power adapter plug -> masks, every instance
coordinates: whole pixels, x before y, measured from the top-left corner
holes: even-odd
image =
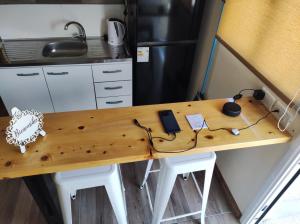
[[[265,96],[265,92],[261,89],[257,89],[256,91],[255,89],[253,95],[254,99],[259,100],[263,100]]]

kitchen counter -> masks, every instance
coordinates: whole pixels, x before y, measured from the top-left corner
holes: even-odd
[[[41,65],[71,64],[98,63],[106,62],[125,61],[131,60],[128,52],[125,46],[112,46],[107,43],[103,38],[97,37],[87,37],[88,50],[87,54],[82,56],[68,57],[45,57],[41,54],[45,45],[51,42],[66,40],[71,40],[75,38],[66,38],[56,38],[34,39],[24,39],[8,40],[4,40],[4,44],[7,55],[10,61],[10,64],[0,64],[1,67],[18,66]]]
[[[205,118],[210,128],[214,129],[222,127],[227,128],[242,128],[254,123],[267,113],[264,105],[245,96],[239,103],[243,109],[241,116],[235,117],[228,117],[221,112],[221,108],[227,100],[223,99],[142,106],[100,110],[92,110],[45,114],[44,123],[44,129],[48,134],[44,137],[39,137],[36,142],[28,145],[26,154],[21,154],[18,148],[7,143],[5,139],[5,130],[9,123],[9,117],[0,118],[0,179],[11,178],[42,174],[119,163],[125,163],[137,161],[213,151],[228,150],[289,142],[291,136],[287,133],[280,132],[277,127],[277,120],[271,115],[250,128],[241,131],[240,135],[235,136],[226,130],[212,132],[206,129],[199,132],[197,147],[186,152],[180,153],[159,153],[152,150],[148,144],[147,135],[144,130],[134,125],[133,119],[137,119],[142,124],[151,129],[154,136],[168,137],[164,132],[157,111],[172,109],[182,131],[177,134],[176,140],[172,142],[164,141],[154,141],[155,146],[160,150],[170,152],[190,147],[193,143],[195,134],[190,127],[184,115],[201,113]]]

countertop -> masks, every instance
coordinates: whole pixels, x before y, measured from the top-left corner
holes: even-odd
[[[103,38],[99,37],[87,37],[88,51],[86,55],[73,57],[44,57],[42,53],[44,46],[48,43],[63,40],[73,39],[74,38],[56,38],[34,39],[24,39],[8,40],[4,40],[4,44],[5,50],[10,61],[10,64],[0,64],[1,67],[18,66],[41,65],[69,64],[99,63],[106,62],[120,61],[124,61],[131,60],[127,49],[123,46],[119,46],[115,47],[108,44]]]
[[[133,119],[137,119],[141,124],[151,129],[154,136],[166,137],[158,115],[158,111],[169,109],[173,111],[182,131],[177,134],[177,139],[171,142],[155,140],[154,144],[159,150],[172,152],[184,149],[194,144],[194,134],[184,115],[202,113],[210,128],[242,128],[254,123],[260,118],[266,115],[267,111],[263,104],[250,98],[245,97],[238,101],[242,108],[242,114],[237,117],[228,117],[221,112],[222,106],[228,100],[222,99],[141,106],[122,108],[44,114],[44,129],[48,134],[44,137],[38,137],[37,141],[28,145],[26,154],[21,154],[18,148],[7,143],[5,139],[5,130],[9,123],[9,117],[0,117],[0,179],[11,178],[50,173],[61,171],[119,163],[123,163],[181,155],[226,150],[239,149],[250,147],[275,144],[288,142],[291,137],[288,133],[281,133],[277,127],[277,120],[271,115],[250,128],[241,131],[240,135],[235,136],[226,130],[212,132],[206,129],[202,130],[199,134],[196,148],[182,153],[159,153],[151,150],[148,144],[146,131],[134,125]]]

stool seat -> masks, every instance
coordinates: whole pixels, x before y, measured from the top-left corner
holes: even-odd
[[[76,191],[82,189],[101,186],[105,186],[108,195],[117,220],[119,224],[127,224],[127,217],[126,204],[123,184],[120,169],[118,165],[114,164],[114,165],[105,166],[62,172],[55,173],[53,177],[55,182],[62,211],[64,222],[66,224],[72,224],[71,198],[74,199],[76,198]]]
[[[57,173],[56,177],[63,178],[69,178],[76,177],[88,174],[89,175],[93,174],[106,173],[109,171],[114,169],[116,167],[114,166],[100,166],[102,167],[86,168],[87,169],[74,170]]]
[[[86,181],[92,180],[95,178],[100,178],[109,175],[117,169],[117,165],[110,165],[108,166],[104,166],[91,168],[87,168],[78,170],[74,170],[62,172],[59,172],[54,175],[55,182],[59,184],[65,183],[72,182],[77,182],[77,181],[81,182],[84,180],[88,180]],[[89,184],[93,185],[92,183]],[[98,186],[97,183],[96,186]]]
[[[192,215],[199,214],[201,215],[201,224],[204,224],[205,220],[205,213],[207,204],[210,185],[213,171],[216,159],[216,154],[213,152],[206,153],[190,155],[184,155],[173,157],[159,159],[160,165],[159,175],[158,180],[155,197],[154,206],[152,210],[151,199],[150,202],[150,207],[153,212],[152,224],[158,224],[161,222],[168,221]],[[202,203],[201,210],[194,212],[189,213],[163,219],[163,216],[172,191],[177,175],[183,174],[185,179],[188,173],[191,173],[196,186],[198,192],[202,198]],[[201,193],[200,189],[194,176],[192,172],[201,171],[205,171],[205,178],[204,182],[203,193]],[[149,198],[149,192],[147,182],[146,182],[149,174],[157,170],[150,170],[154,161],[150,160],[147,165],[145,174],[144,179],[140,188],[142,190],[145,184],[147,192]]]
[[[194,166],[198,166],[200,160],[203,161],[207,162],[216,160],[216,154],[213,152],[208,152],[210,153],[205,153],[190,155],[186,155],[182,156],[172,157],[160,159],[159,160],[160,163],[164,163],[165,165],[173,168],[177,167],[179,168],[180,166],[185,168],[186,169],[190,166],[192,170]]]

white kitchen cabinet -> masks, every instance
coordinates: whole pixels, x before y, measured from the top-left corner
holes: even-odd
[[[47,66],[43,68],[48,86],[52,100],[55,112],[73,111],[82,110],[96,109],[96,102],[93,81],[91,65],[67,65],[62,66]]]
[[[43,72],[42,68],[38,67],[20,67],[16,68],[0,68],[0,95],[9,113],[10,113],[11,108],[15,106],[22,110],[27,109],[34,109],[41,112],[53,112],[53,108]]]
[[[95,91],[97,103],[97,108],[100,109],[110,108],[127,107],[132,106],[132,61],[115,62],[105,63],[92,64],[93,75],[94,79]]]
[[[0,95],[9,113],[12,107],[16,106],[23,110],[26,109],[33,109],[43,112],[58,112],[107,108],[132,106],[132,60],[128,61],[91,64],[77,65],[63,65],[24,67],[18,67],[0,68]]]

